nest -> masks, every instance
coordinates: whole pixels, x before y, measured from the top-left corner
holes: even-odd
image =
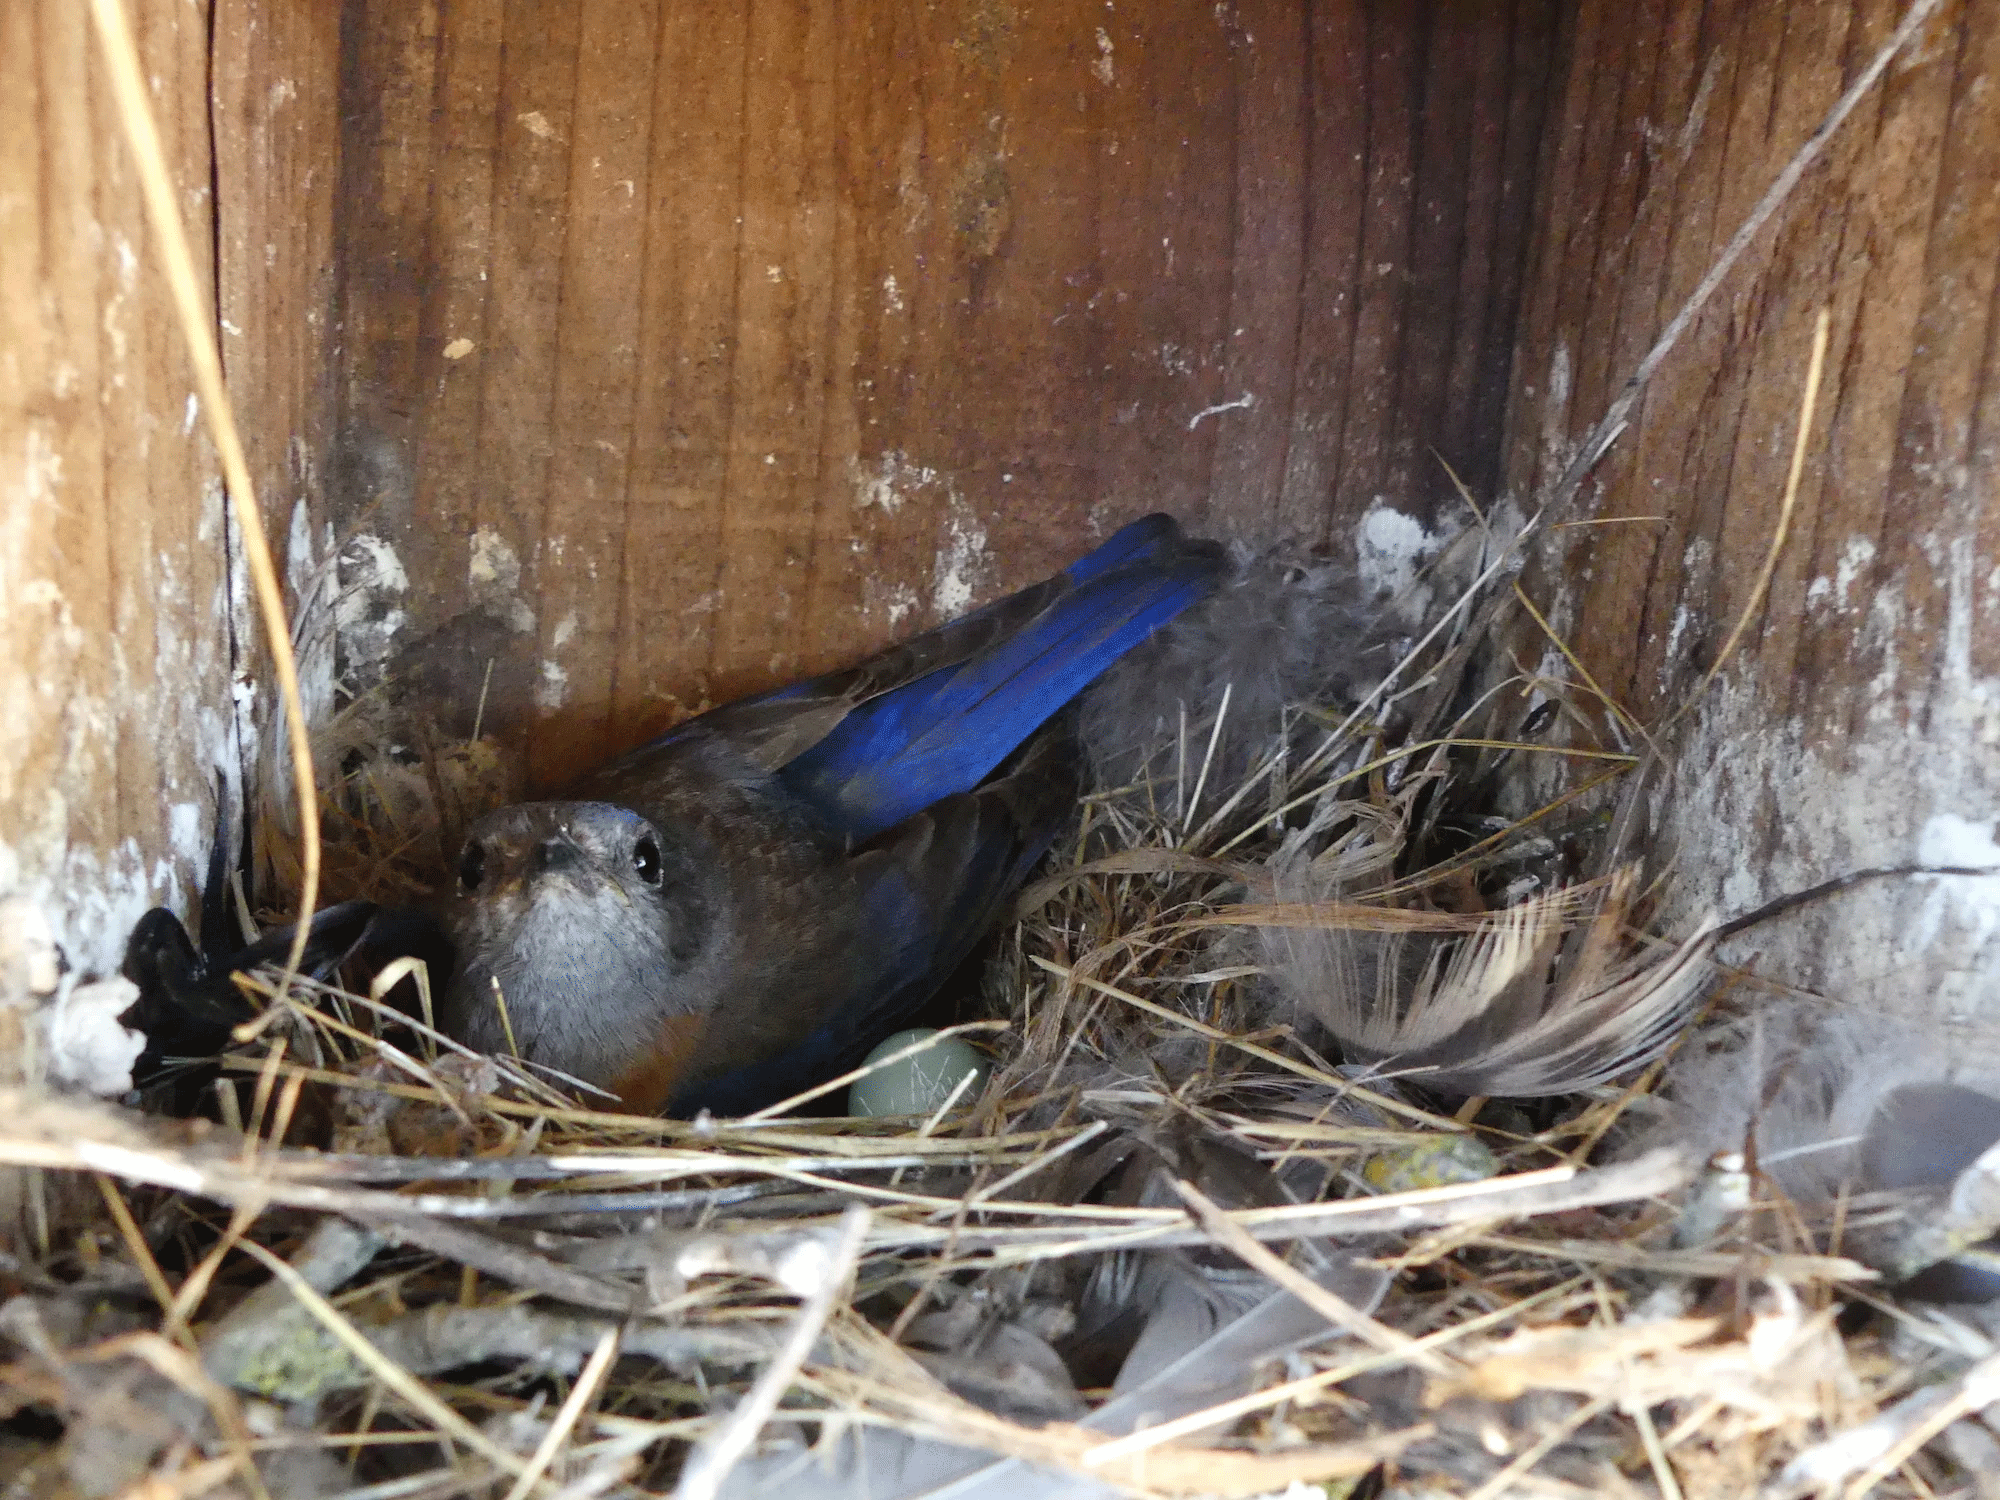
[[[1264,719],[1198,695],[1159,745],[1116,745],[1108,776],[1001,942],[966,1030],[996,1065],[980,1093],[912,1120],[766,1116],[678,1123],[602,1112],[510,1059],[473,1057],[368,995],[250,976],[262,1014],[237,1034],[213,1121],[164,1119],[48,1091],[36,1055],[56,977],[0,923],[0,1213],[8,1230],[4,1446],[9,1495],[410,1497],[766,1494],[809,1484],[828,1497],[914,1495],[1739,1495],[1991,1493],[2000,1445],[1978,1420],[2000,1374],[1989,1330],[1893,1305],[1849,1248],[1908,1215],[1894,1202],[1790,1203],[1752,1161],[1635,1149],[1668,1049],[1700,1001],[1709,933],[1658,934],[1636,864],[1634,755],[1579,668],[1577,691],[1506,662],[1504,569],[1488,569],[1358,706],[1307,698]],[[359,709],[339,726],[328,869],[388,891],[413,889],[438,838],[500,778],[491,748],[386,734]],[[1919,2],[1774,182],[1542,499],[1564,514],[1662,361],[1931,7]],[[117,100],[165,242],[181,237],[129,36],[105,22]],[[234,440],[218,441],[278,660],[290,659],[248,474]],[[233,430],[202,311],[188,289],[180,303],[209,421]],[[1565,726],[1549,797],[1509,811],[1510,771],[1549,752],[1550,725]],[[296,656],[331,647],[302,624]]]
[[[1662,1051],[1704,996],[1705,931],[1671,942],[1649,932],[1649,891],[1617,864],[1634,755],[1587,741],[1595,717],[1561,685],[1512,673],[1475,692],[1467,664],[1493,658],[1515,606],[1494,564],[1359,702],[1195,702],[1152,744],[1095,742],[1103,785],[1001,936],[959,1031],[991,1058],[984,1087],[919,1119],[816,1118],[815,1101],[739,1121],[668,1121],[604,1112],[511,1059],[475,1057],[369,995],[253,977],[262,1015],[238,1033],[214,1120],[167,1120],[14,1087],[0,1137],[18,1246],[0,1324],[17,1353],[1,1373],[23,1493],[410,1496],[761,1495],[798,1482],[843,1495],[1272,1494],[1799,1494],[1884,1480],[1883,1493],[1931,1494],[1951,1485],[1949,1457],[1918,1447],[1984,1398],[1964,1366],[1982,1334],[1904,1316],[1840,1320],[1875,1299],[1870,1269],[1840,1252],[1866,1205],[1826,1215],[1788,1204],[1738,1161],[1700,1171],[1670,1150],[1614,1149],[1651,1105]],[[326,824],[349,832],[344,858],[409,884],[408,851],[435,837],[447,767],[485,765],[477,746],[384,779],[401,754],[353,755]],[[1551,757],[1564,789],[1524,817],[1500,813],[1510,763]],[[1952,1427],[1968,1464],[1982,1427]]]

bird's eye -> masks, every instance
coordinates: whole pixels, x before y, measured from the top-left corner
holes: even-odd
[[[649,834],[640,837],[635,844],[632,855],[632,866],[641,879],[650,885],[660,885],[662,877],[660,848],[654,837]]]
[[[461,855],[458,868],[459,879],[463,890],[467,892],[475,891],[479,886],[483,877],[485,860],[483,846],[475,840],[467,843]]]

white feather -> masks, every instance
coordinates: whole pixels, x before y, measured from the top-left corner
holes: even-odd
[[[1264,967],[1279,995],[1298,1019],[1315,1021],[1332,1034],[1349,1060],[1367,1062],[1444,1092],[1516,1098],[1579,1092],[1627,1073],[1656,1058],[1690,1020],[1704,993],[1716,920],[1707,917],[1686,940],[1666,948],[1641,949],[1625,929],[1637,875],[1628,869],[1604,883],[1547,892],[1482,919],[1471,933],[1459,937],[1363,930],[1347,925],[1263,928]],[[1279,892],[1308,900],[1327,893],[1322,878],[1296,867],[1275,875]]]

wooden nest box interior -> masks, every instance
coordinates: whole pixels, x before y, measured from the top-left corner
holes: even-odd
[[[1293,0],[847,0],[125,0],[316,707],[385,674],[419,685],[449,733],[482,728],[517,751],[527,785],[544,787],[698,706],[834,663],[1032,580],[1146,510],[1245,545],[1292,538],[1348,552],[1467,525],[1470,505],[1552,508],[1521,584],[1575,657],[1525,639],[1515,669],[1581,680],[1658,739],[1665,767],[1651,813],[1689,902],[1735,909],[1845,870],[1992,846],[2000,799],[2000,511],[1994,496],[2000,413],[2000,0],[1936,4]],[[140,910],[192,899],[215,823],[279,730],[241,550],[89,4],[16,0],[0,14],[0,876],[50,909],[73,963],[106,969]],[[1792,982],[1946,1008],[1973,1006],[2000,930],[1971,907],[1920,888],[1800,919],[1764,946]],[[1581,488],[1555,494],[1593,428],[1691,305]],[[1830,350],[1793,504],[1784,505],[1809,348],[1825,308]],[[1696,692],[1739,618],[1750,622],[1718,679]]]

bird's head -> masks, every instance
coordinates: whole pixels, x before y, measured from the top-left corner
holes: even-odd
[[[489,814],[470,829],[458,857],[446,920],[462,957],[439,1014],[444,1029],[482,1051],[513,1051],[595,1083],[617,1075],[639,1030],[687,1007],[685,978],[703,950],[714,908],[708,872],[688,836],[612,803],[571,801],[518,804]]]

